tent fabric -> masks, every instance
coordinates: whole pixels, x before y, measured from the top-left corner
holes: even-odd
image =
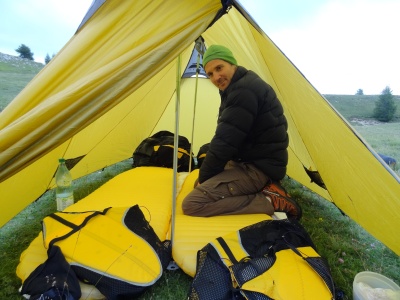
[[[2,113],[0,120],[0,181],[0,193],[2,197],[0,221],[2,225],[42,194],[45,190],[54,186],[52,180],[56,167],[53,163],[58,157],[73,158],[85,156],[71,171],[74,179],[129,157],[140,142],[151,134],[158,120],[163,113],[175,90],[176,57],[198,37],[212,21],[221,6],[219,1],[209,1],[149,1],[106,1],[57,55],[11,103]],[[187,61],[192,49],[182,54],[182,59]],[[14,202],[13,206],[8,205],[9,201]]]
[[[174,109],[177,62],[181,62],[180,70],[184,70],[192,54],[196,39],[201,36],[207,46],[217,43],[231,48],[239,64],[256,72],[274,88],[283,105],[288,120],[290,137],[288,175],[334,204],[379,240],[399,255],[400,245],[396,239],[400,221],[400,179],[312,85],[256,24],[237,1],[233,1],[233,6],[209,27],[222,7],[220,0],[190,1],[179,0],[155,1],[129,1],[103,0],[97,8],[60,52],[28,85],[0,115],[0,225],[4,224],[48,189],[54,187],[53,177],[59,157],[79,160],[70,171],[75,179],[130,157],[132,152],[143,139],[160,130],[174,131]],[[194,151],[213,137],[220,99],[218,93],[208,80],[199,77],[193,145]],[[194,78],[183,78],[181,84],[181,117],[179,134],[189,137],[193,120]],[[326,189],[312,181],[305,169],[320,176]]]

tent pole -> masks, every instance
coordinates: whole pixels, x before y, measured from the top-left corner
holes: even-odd
[[[177,184],[177,164],[179,133],[179,122],[180,100],[180,94],[181,72],[181,55],[179,54],[177,61],[176,85],[176,92],[175,115],[175,121],[174,144],[173,167],[173,179],[172,200],[172,204],[171,227],[171,245],[175,244],[174,243],[175,219],[176,208]]]
[[[200,54],[199,52],[197,57],[196,74],[196,79],[195,90],[194,101],[193,112],[192,131],[191,136],[190,151],[189,155],[191,156],[192,152],[194,137],[194,130],[196,113],[197,99],[198,81],[199,70],[200,58]],[[192,159],[190,159],[189,164],[189,174],[192,170]]]
[[[203,38],[200,35],[200,37],[196,39],[195,45],[195,49],[196,49],[198,53],[197,57],[196,70],[196,78],[195,91],[194,100],[193,113],[192,130],[191,137],[190,154],[191,156],[193,146],[194,136],[195,118],[196,114],[197,100],[198,81],[200,70],[200,56],[203,56],[205,51],[205,47]],[[189,164],[189,173],[191,172],[192,168],[192,159],[190,159]]]

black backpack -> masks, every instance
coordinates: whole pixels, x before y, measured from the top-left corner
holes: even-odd
[[[33,270],[23,283],[20,292],[23,295],[29,295],[30,299],[34,300],[41,299],[58,300],[56,299],[65,300],[75,300],[80,299],[82,294],[78,279],[75,273],[71,268],[71,265],[66,260],[58,246],[54,245],[47,250],[48,259]]]
[[[336,290],[327,261],[316,252],[316,248],[307,232],[296,220],[265,220],[218,238],[204,246],[197,254],[197,261],[196,272],[188,294],[188,300],[206,300],[210,299],[227,300],[262,300],[285,299],[304,299],[312,294],[322,295],[319,299],[336,299]]]
[[[155,134],[143,140],[135,150],[133,153],[133,167],[146,166],[156,166],[169,168],[173,168],[174,134],[168,131],[160,131]],[[178,138],[178,163],[177,172],[185,172],[189,171],[190,159],[192,164],[192,170],[194,167],[193,155],[189,155],[190,151],[191,145],[187,138],[179,135]]]
[[[197,155],[197,167],[200,168],[205,158],[210,146],[210,143],[207,143],[202,146],[201,146]]]

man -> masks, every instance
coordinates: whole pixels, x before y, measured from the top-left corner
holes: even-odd
[[[185,214],[195,216],[212,216],[217,215],[265,213],[271,215],[276,211],[286,212],[289,218],[299,219],[301,215],[301,208],[284,190],[278,182],[285,177],[288,158],[287,149],[288,145],[287,122],[283,113],[283,109],[273,89],[256,74],[238,65],[236,60],[229,48],[219,45],[213,45],[208,48],[203,57],[203,67],[211,81],[219,90],[221,98],[217,127],[206,156],[200,168],[198,182],[195,187],[186,197],[183,201],[182,208]]]

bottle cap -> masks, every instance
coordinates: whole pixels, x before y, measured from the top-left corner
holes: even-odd
[[[63,158],[59,158],[59,163],[65,162],[65,159]]]

